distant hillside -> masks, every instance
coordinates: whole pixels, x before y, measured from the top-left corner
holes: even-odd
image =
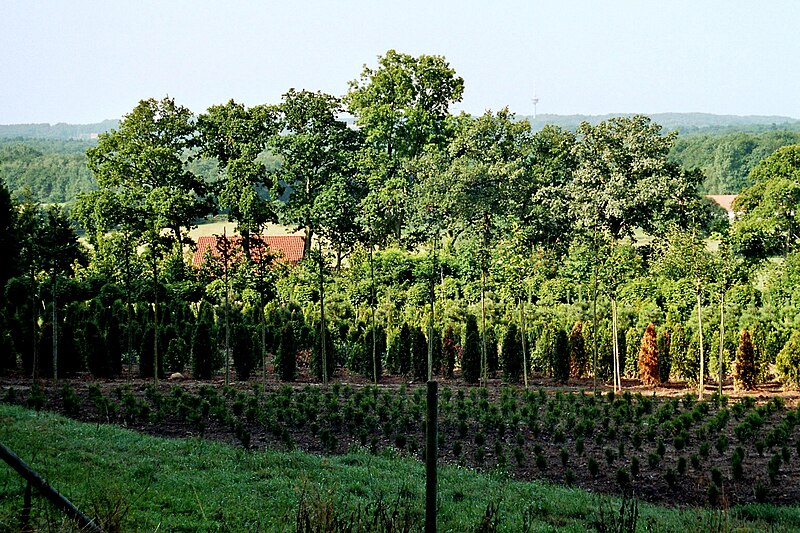
[[[800,143],[800,119],[776,116],[736,116],[695,113],[666,113],[651,115],[653,121],[663,126],[665,132],[678,130],[680,135],[669,157],[689,169],[699,168],[705,176],[701,191],[710,194],[735,194],[750,185],[749,172],[758,162],[781,146]],[[96,135],[118,126],[118,120],[107,120],[100,123],[83,125],[59,124],[34,124],[0,125],[0,177],[18,199],[28,190],[35,199],[43,202],[72,203],[78,193],[95,189],[96,182],[86,166],[85,150],[96,144]],[[538,132],[546,123],[574,131],[583,120],[594,124],[618,115],[589,116],[583,115],[557,115],[541,114],[534,120],[530,117],[519,118],[532,120],[533,129]],[[216,176],[216,167],[210,161],[200,160],[193,163],[193,170],[211,180]],[[276,163],[273,157],[265,154],[265,163],[272,169]]]
[[[95,138],[98,134],[117,127],[119,120],[107,120],[94,124],[72,124],[60,123],[51,125],[46,123],[38,124],[24,124],[0,125],[0,139],[38,139],[61,140],[87,140]]]
[[[661,125],[665,131],[678,130],[681,135],[700,134],[720,134],[742,132],[757,133],[774,130],[793,131],[800,131],[800,120],[783,116],[750,116],[718,115],[702,113],[660,113],[648,115],[653,121]],[[522,117],[529,119],[535,132],[541,129],[547,124],[555,125],[568,130],[575,131],[581,122],[585,121],[591,124],[596,124],[613,117],[622,116],[631,117],[632,113],[625,114],[591,115],[566,115],[540,114],[534,119],[530,117]]]

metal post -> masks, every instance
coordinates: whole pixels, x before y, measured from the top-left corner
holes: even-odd
[[[438,448],[438,422],[437,418],[438,408],[438,401],[437,382],[430,379],[427,383],[427,413],[426,436],[426,500],[425,533],[435,533],[437,529],[437,470]]]

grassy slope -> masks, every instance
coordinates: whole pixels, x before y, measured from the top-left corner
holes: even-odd
[[[122,520],[122,530],[200,531],[225,529],[239,531],[293,531],[300,493],[317,503],[312,507],[323,510],[325,501],[353,508],[374,501],[381,493],[389,503],[402,495],[421,523],[424,494],[424,468],[418,461],[388,456],[372,456],[363,452],[328,458],[301,453],[253,452],[206,441],[152,438],[114,426],[78,423],[50,413],[38,413],[17,407],[0,404],[0,439],[84,511],[100,517],[110,514],[121,500],[130,505]],[[501,531],[522,531],[524,511],[532,518],[533,530],[561,529],[585,532],[601,507],[609,513],[619,500],[590,494],[583,491],[537,483],[511,481],[499,474],[480,474],[467,469],[450,467],[439,470],[440,531],[471,531],[480,522],[490,501],[500,501]],[[778,508],[767,506],[746,506],[729,512],[667,509],[641,504],[639,526],[662,531],[702,531],[714,529],[722,522],[741,531],[800,530],[800,508]],[[25,485],[5,464],[0,465],[0,531],[16,528]],[[63,520],[41,500],[34,501],[34,515],[40,528],[61,530]]]

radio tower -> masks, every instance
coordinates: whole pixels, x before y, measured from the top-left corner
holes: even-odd
[[[534,94],[532,100],[534,107],[534,113],[533,118],[535,121],[537,112],[536,107],[539,101],[539,99],[536,94],[536,90],[534,85]]]

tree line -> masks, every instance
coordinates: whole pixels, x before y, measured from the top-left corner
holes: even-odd
[[[13,199],[5,187],[0,205],[7,258],[0,276],[7,297],[2,316],[4,367],[40,376],[85,371],[108,376],[136,366],[145,377],[187,369],[199,379],[220,371],[243,379],[272,369],[281,379],[294,380],[300,367],[327,381],[342,365],[377,382],[385,371],[424,379],[432,373],[456,374],[469,382],[526,379],[530,371],[564,379],[588,376],[622,385],[622,377],[642,377],[649,382],[684,379],[692,383],[730,375],[743,329],[753,340],[753,366],[761,380],[775,367],[789,383],[794,354],[796,254],[797,146],[781,149],[757,165],[749,176],[756,184],[741,195],[733,225],[722,210],[699,194],[703,173],[683,168],[669,156],[678,139],[644,116],[620,117],[568,131],[550,126],[536,132],[507,109],[476,116],[450,114],[450,106],[461,99],[465,84],[442,56],[411,56],[390,50],[356,79],[343,97],[291,88],[278,103],[249,107],[231,100],[196,115],[170,98],[143,100],[86,153],[98,189],[80,195],[72,212]],[[190,264],[188,230],[204,217],[221,212],[236,224],[240,240],[219,239],[219,251],[198,269]],[[306,257],[295,269],[279,262],[255,237],[274,221],[303,231]],[[87,247],[75,237],[75,222],[84,227]],[[341,119],[345,111],[355,118],[355,126]]]

